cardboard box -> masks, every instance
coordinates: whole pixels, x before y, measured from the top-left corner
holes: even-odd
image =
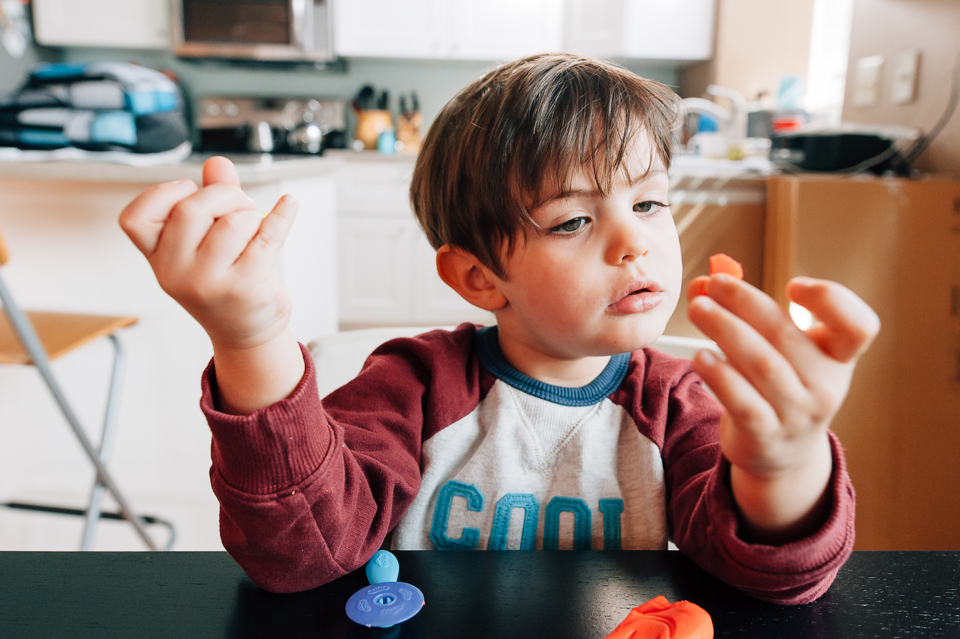
[[[883,326],[877,340],[859,362],[847,400],[831,426],[846,447],[849,469],[857,494],[857,549],[960,550],[960,182],[939,179],[917,180],[809,175],[772,177],[768,184],[763,288],[786,306],[783,289],[790,276],[801,275],[831,279],[844,284],[866,300],[879,315]]]

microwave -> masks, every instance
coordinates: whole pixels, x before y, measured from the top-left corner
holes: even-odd
[[[336,59],[333,47],[331,4],[334,0],[173,0],[173,48],[176,55],[182,58],[210,58],[267,61],[302,61],[327,62]]]

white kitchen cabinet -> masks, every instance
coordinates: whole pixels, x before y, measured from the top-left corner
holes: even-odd
[[[452,37],[449,43],[449,57],[461,59],[494,60],[509,60],[541,52],[555,52],[561,49],[563,26],[563,2],[556,0],[460,0],[449,4],[451,14],[449,27]]]
[[[716,0],[566,0],[563,46],[565,50],[590,55],[637,59],[656,59],[685,61],[706,60],[712,57],[716,11]]]
[[[338,3],[335,15],[335,47],[340,56],[483,60],[498,60],[511,59],[539,52],[559,50],[562,40],[563,3],[556,0],[351,0]]]
[[[469,304],[439,278],[436,266],[436,252],[430,245],[419,226],[415,224],[411,247],[414,286],[413,295],[412,325],[455,325],[467,320],[482,324],[492,324],[496,320],[492,314]]]
[[[334,15],[334,45],[339,56],[375,57],[426,58],[440,57],[448,40],[445,27],[446,4],[441,0],[349,0],[336,3]]]
[[[412,270],[410,242],[416,224],[410,220],[371,216],[354,217],[341,213],[338,220],[339,282],[339,294],[340,322],[345,323],[378,324],[407,324],[412,316]]]
[[[171,19],[170,0],[33,0],[32,7],[35,37],[40,44],[51,46],[81,46],[117,48],[157,49],[168,49],[171,45]]]
[[[386,159],[378,156],[367,160],[348,156],[338,171],[338,260],[339,318],[341,326],[429,325],[454,324],[465,321],[492,323],[494,316],[467,303],[440,279],[435,266],[435,253],[413,215],[409,203],[409,191],[414,158]]]

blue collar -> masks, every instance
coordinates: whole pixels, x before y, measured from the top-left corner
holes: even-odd
[[[598,403],[611,394],[621,383],[626,375],[630,360],[630,353],[624,353],[612,356],[604,370],[590,384],[580,387],[566,387],[549,384],[535,379],[519,371],[508,362],[500,349],[497,326],[489,326],[480,329],[476,332],[474,340],[475,349],[481,364],[493,375],[513,387],[527,394],[558,404],[570,406],[586,406]]]

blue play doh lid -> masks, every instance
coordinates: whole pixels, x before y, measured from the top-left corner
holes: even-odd
[[[421,609],[424,604],[424,594],[415,586],[402,582],[383,582],[363,588],[350,597],[346,604],[346,613],[351,620],[364,626],[386,628],[403,622],[415,616]]]

